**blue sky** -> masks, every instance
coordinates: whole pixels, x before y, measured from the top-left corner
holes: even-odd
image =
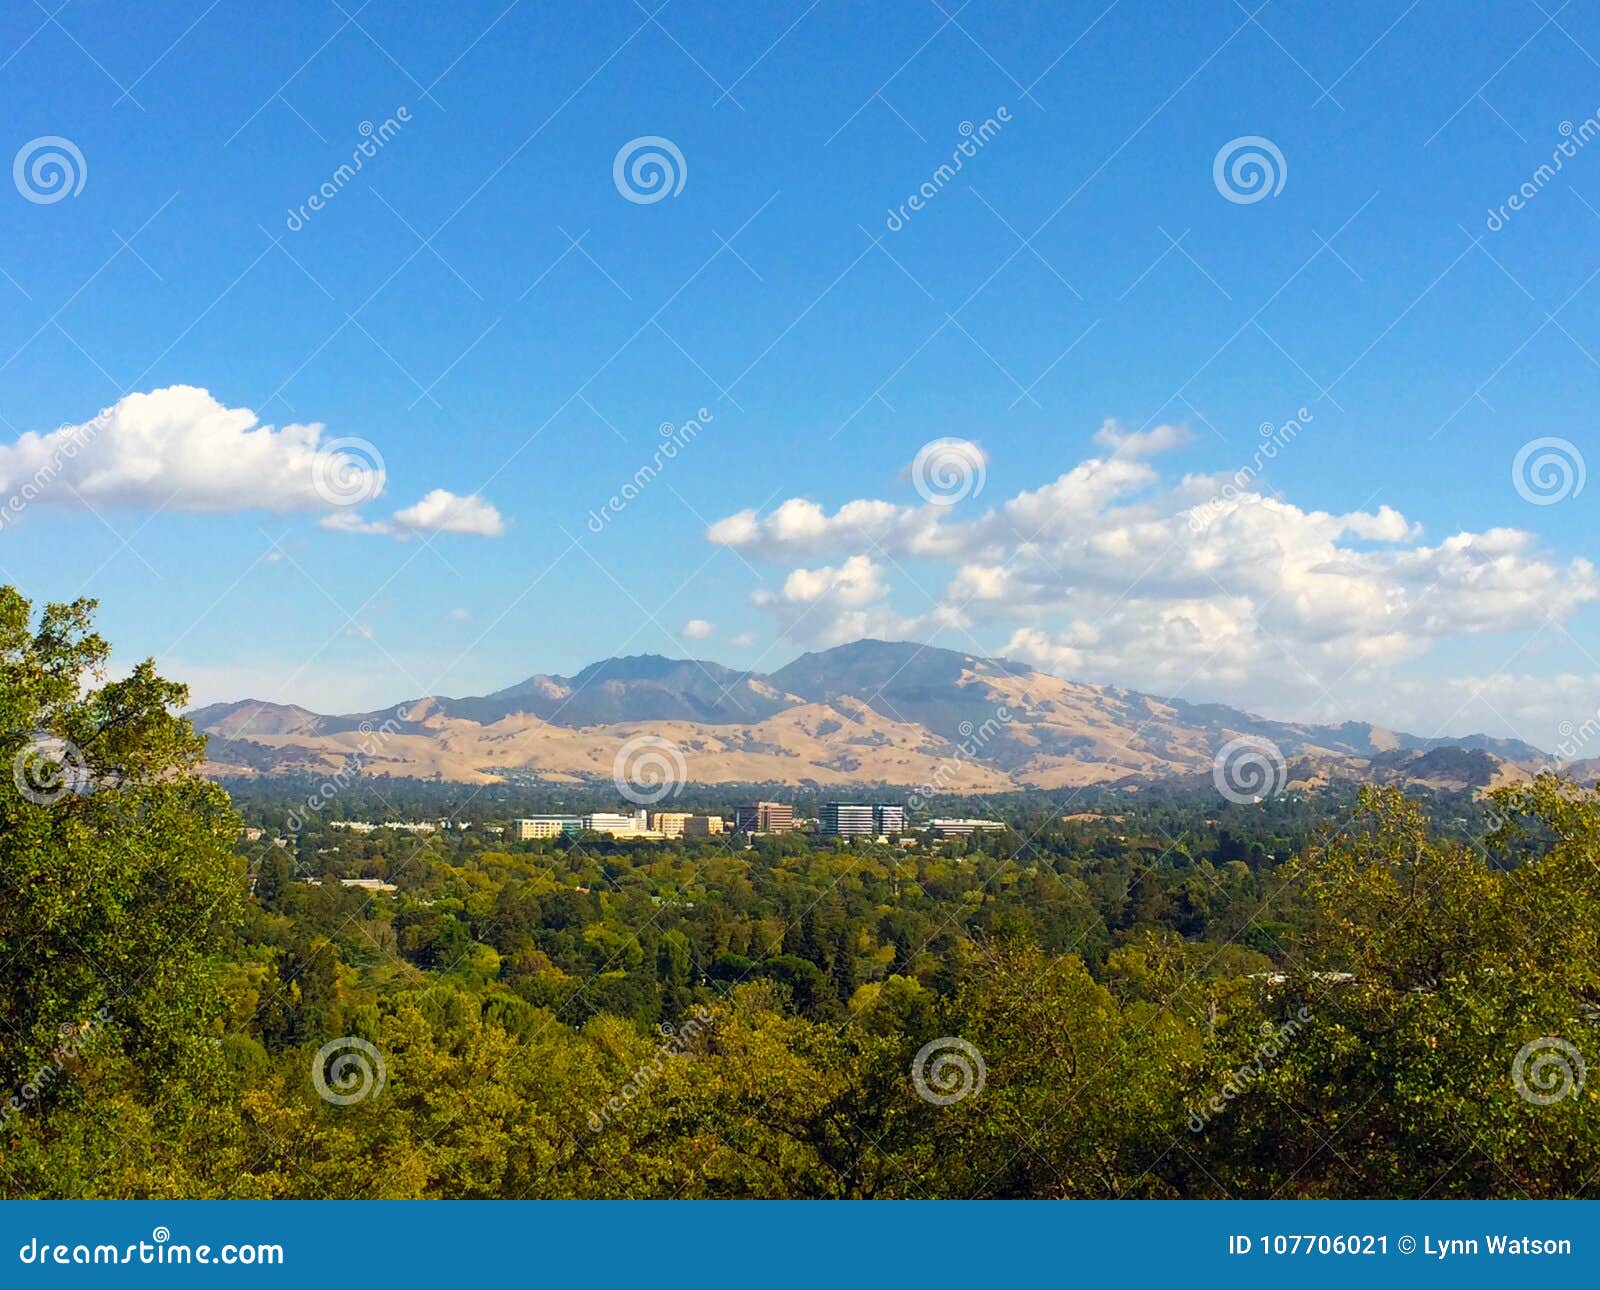
[[[54,0],[0,12],[6,156],[61,137],[83,158],[78,192],[0,190],[0,490],[13,496],[43,458],[19,437],[86,422],[126,397],[190,385],[270,426],[320,424],[318,443],[353,437],[382,457],[382,495],[335,508],[290,478],[304,460],[282,444],[246,469],[190,397],[113,420],[0,531],[3,576],[39,600],[94,594],[120,658],[154,655],[206,700],[254,696],[347,711],[427,692],[479,692],[616,653],[690,654],[769,670],[807,648],[867,631],[1028,658],[1066,674],[1300,717],[1361,717],[1434,731],[1489,730],[1552,746],[1600,704],[1593,554],[1595,486],[1545,505],[1518,492],[1511,465],[1525,443],[1549,437],[1590,458],[1600,373],[1600,145],[1581,128],[1600,108],[1600,14],[1593,6],[1439,0],[1242,5],[929,3],[576,4],[177,0],[146,6]],[[983,478],[956,506],[926,504],[907,468],[926,443],[959,439]],[[681,191],[632,201],[613,179],[619,149],[653,135],[682,156]],[[1213,161],[1238,138],[1270,140],[1282,188],[1251,202],[1218,187]],[[1304,427],[1203,532],[1182,520],[1304,407]],[[588,520],[700,408],[711,414],[690,444],[594,534]],[[319,210],[294,218],[309,199],[384,121],[393,128]],[[1013,504],[1085,464],[1094,485]],[[937,170],[985,121],[994,127],[947,180]],[[853,524],[835,512],[862,499],[890,503]],[[1566,139],[1561,171],[1532,181]],[[923,209],[889,219],[927,182]],[[1489,219],[1527,181],[1534,195]]]

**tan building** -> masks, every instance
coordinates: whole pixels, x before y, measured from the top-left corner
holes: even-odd
[[[725,829],[725,820],[719,816],[690,816],[686,818],[683,835],[689,837],[697,837],[723,835]]]
[[[653,830],[668,838],[680,837],[684,835],[687,823],[694,817],[688,812],[653,812],[650,818],[650,825]]]
[[[582,828],[580,818],[573,816],[540,816],[512,820],[510,827],[510,836],[516,840],[535,840],[553,838],[564,833],[575,834]]]

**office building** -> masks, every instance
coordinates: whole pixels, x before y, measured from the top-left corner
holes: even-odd
[[[641,808],[629,814],[599,812],[581,816],[582,829],[621,838],[660,839],[661,833],[649,827],[649,812]]]
[[[794,810],[791,804],[764,801],[737,807],[735,813],[735,830],[747,833],[787,833],[795,828]]]
[[[582,820],[576,816],[537,816],[512,820],[510,827],[510,836],[516,840],[535,840],[552,838],[563,834],[574,835],[582,829]]]
[[[932,831],[941,838],[969,836],[975,833],[1005,832],[1007,825],[999,821],[979,819],[951,818],[932,820],[929,825]]]
[[[702,816],[696,815],[686,817],[683,835],[689,837],[718,836],[725,832],[725,820],[719,816]]]
[[[870,836],[876,833],[875,809],[871,804],[828,802],[821,805],[819,813],[819,832],[826,836]]]
[[[831,836],[878,836],[903,832],[906,827],[905,806],[896,804],[842,803],[822,803],[819,814],[819,833]]]
[[[653,812],[650,817],[650,827],[664,837],[669,838],[681,837],[685,834],[687,824],[693,817],[687,812]]]

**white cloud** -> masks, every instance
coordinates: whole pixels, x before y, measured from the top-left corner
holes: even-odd
[[[453,622],[461,622],[468,621],[471,616],[470,612],[464,608],[453,608],[446,613],[445,620]]]
[[[476,494],[459,496],[441,488],[430,491],[417,504],[394,513],[393,523],[397,529],[409,531],[451,533],[491,537],[503,535],[505,528],[503,519],[495,507]]]
[[[345,510],[331,513],[318,520],[318,527],[331,532],[361,535],[387,535],[393,532],[392,526],[384,521],[365,521],[357,512]]]
[[[865,637],[902,637],[917,625],[874,603],[890,593],[881,567],[865,556],[856,555],[839,566],[792,570],[779,592],[758,591],[751,596],[753,605],[771,609],[778,617],[784,634],[797,639],[824,644],[837,644]]]
[[[1132,433],[1109,421],[1094,437],[1105,454],[1079,462],[1045,485],[999,500],[978,518],[956,523],[947,508],[855,500],[830,514],[810,500],[790,499],[766,515],[746,510],[710,526],[707,539],[777,563],[836,556],[828,565],[794,567],[779,593],[758,593],[753,602],[773,613],[786,634],[821,644],[867,635],[920,635],[970,627],[1005,652],[1073,678],[1301,714],[1310,706],[1350,703],[1349,715],[1384,716],[1370,696],[1444,643],[1537,630],[1548,621],[1563,622],[1600,597],[1600,576],[1589,559],[1559,559],[1525,531],[1497,527],[1424,542],[1422,528],[1390,506],[1342,514],[1306,509],[1269,495],[1257,480],[1230,475],[1165,478],[1148,459],[1188,442],[1181,426]],[[982,647],[968,632],[961,646]]]
[[[42,434],[30,431],[0,448],[0,492],[13,493],[31,483],[38,501],[49,504],[157,508],[174,511],[218,513],[260,509],[282,512],[331,510],[330,481],[340,496],[376,497],[386,482],[382,462],[375,454],[322,443],[322,424],[260,425],[252,410],[227,408],[200,387],[179,385],[128,395],[90,421]]]
[[[252,410],[226,407],[202,387],[176,385],[126,396],[88,422],[64,425],[46,434],[30,431],[0,448],[0,497],[60,506],[127,507],[201,513],[229,513],[256,510],[283,512],[326,512],[318,523],[326,530],[350,534],[406,536],[419,530],[498,536],[505,524],[494,506],[475,495],[460,497],[437,488],[389,520],[364,520],[354,507],[380,497],[388,480],[380,451],[363,438],[325,438],[323,424],[262,425]]]
[[[1163,424],[1142,432],[1129,431],[1114,419],[1106,419],[1094,436],[1095,443],[1110,450],[1115,456],[1128,457],[1151,456],[1185,446],[1193,441],[1193,433],[1185,426]]]
[[[730,643],[734,646],[740,648],[748,648],[754,644],[754,636],[750,633],[746,632],[733,637]]]
[[[703,619],[691,619],[681,628],[680,635],[686,639],[695,640],[708,638],[713,634],[714,628],[711,623]]]

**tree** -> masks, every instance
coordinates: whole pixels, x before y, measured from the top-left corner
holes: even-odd
[[[225,793],[199,776],[205,740],[173,712],[187,701],[186,687],[159,678],[149,660],[118,681],[104,679],[109,647],[91,628],[94,601],[48,605],[35,623],[31,605],[12,587],[0,587],[0,937],[0,1085],[15,1087],[58,1060],[63,1034],[97,1019],[90,1045],[102,1064],[120,1054],[139,1094],[154,1111],[180,1110],[194,1091],[206,1088],[219,1071],[218,951],[223,933],[237,917],[244,881],[243,864],[232,852],[239,825]],[[55,1080],[29,1118],[38,1124],[76,1096],[72,1079]]]

